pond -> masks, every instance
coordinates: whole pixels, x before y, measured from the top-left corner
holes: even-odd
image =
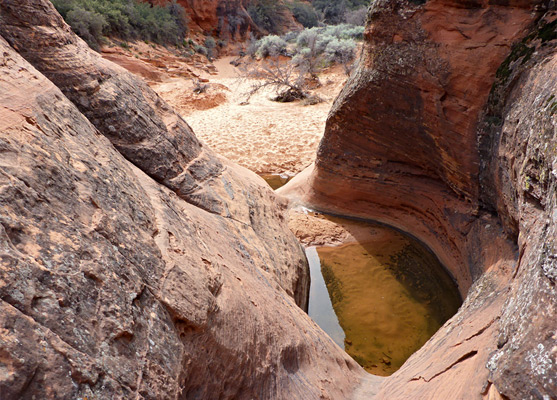
[[[312,281],[308,314],[350,355],[370,373],[384,376],[392,374],[440,328],[458,309],[462,302],[456,284],[434,255],[418,241],[394,229],[378,224],[366,223],[370,229],[364,241],[349,243],[338,246],[327,246],[309,247],[306,251],[310,265]]]
[[[269,185],[274,190],[275,190],[283,186],[289,181],[291,180],[293,176],[292,175],[284,174],[260,174],[260,175]]]

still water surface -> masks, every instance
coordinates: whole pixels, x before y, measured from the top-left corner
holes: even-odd
[[[455,314],[462,302],[456,285],[434,255],[416,240],[391,228],[376,224],[366,223],[369,227],[369,234],[363,242],[334,246],[310,247],[306,251],[310,265],[312,284],[310,289],[309,314],[330,336],[338,344],[370,373],[383,376],[392,374],[442,326],[445,321]]]

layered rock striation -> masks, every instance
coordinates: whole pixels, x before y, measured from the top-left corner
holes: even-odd
[[[324,211],[379,220],[410,233],[429,245],[453,275],[466,299],[458,313],[396,373],[381,384],[377,398],[393,399],[428,398],[551,398],[556,395],[556,347],[555,240],[556,161],[556,59],[555,6],[552,2],[520,1],[503,2],[430,0],[425,2],[378,0],[371,6],[364,49],[359,65],[334,103],[314,165],[281,190],[295,200]]]
[[[273,201],[268,192],[260,190],[260,185],[244,178],[245,172],[230,166],[229,162],[216,155],[196,138],[188,124],[141,80],[92,51],[76,36],[53,9],[48,1],[32,0],[27,2],[3,1],[0,17],[0,34],[30,62],[63,91],[96,128],[107,137],[123,156],[154,179],[169,188],[186,201],[205,210],[239,222],[252,227],[263,240],[265,250],[277,246],[273,242],[275,235],[265,221],[269,218],[280,219],[280,209],[264,210],[258,204]],[[282,254],[282,270],[275,273],[279,279],[285,278],[285,289],[294,296],[302,307],[306,307],[303,291],[305,276],[302,265],[289,251]],[[301,278],[300,282],[291,279],[291,273]]]
[[[286,205],[256,175],[217,156],[198,141],[186,123],[142,81],[90,50],[66,25],[48,0],[0,1],[0,399],[141,398],[145,399],[224,398],[347,398],[363,374],[362,369],[333,343],[306,315],[309,276],[303,250],[287,226],[284,215]]]

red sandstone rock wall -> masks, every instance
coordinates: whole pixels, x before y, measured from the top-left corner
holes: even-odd
[[[432,247],[456,277],[467,299],[458,313],[390,379],[370,379],[295,305],[304,305],[308,281],[301,250],[284,225],[283,204],[258,178],[218,157],[199,143],[185,122],[139,80],[101,58],[71,33],[47,0],[11,1],[0,1],[0,225],[0,399],[33,398],[272,398],[497,399],[554,398],[557,361],[555,357],[557,234],[556,77],[555,38],[544,42],[541,35],[556,16],[548,12],[538,25],[544,4],[524,2],[455,2],[430,0],[423,5],[401,1],[376,0],[372,13],[367,45],[360,65],[332,109],[316,167],[289,188],[310,204],[347,214],[382,219],[414,234]],[[527,48],[506,59],[511,43],[528,34]]]
[[[490,154],[483,164],[481,184],[485,201],[497,211],[510,235],[517,238],[519,249],[519,259],[501,316],[497,350],[491,356],[487,366],[490,371],[490,379],[502,395],[513,398],[557,397],[557,354],[555,329],[557,325],[557,297],[555,286],[557,279],[557,100],[557,11],[547,13],[523,41],[515,46],[512,53],[498,70],[496,81],[480,126],[480,143],[483,151]]]
[[[304,252],[285,224],[285,201],[277,197],[260,178],[214,154],[196,139],[188,125],[141,80],[102,58],[74,35],[47,0],[0,1],[0,371],[0,399],[5,400],[28,398],[52,399],[99,398],[103,399],[278,398],[348,398],[362,375],[362,369],[333,343],[301,309],[307,305],[309,279]]]
[[[328,118],[325,137],[319,148],[312,190],[326,196],[329,208],[348,213],[373,214],[386,222],[402,227],[426,241],[458,278],[464,292],[472,281],[466,262],[460,258],[459,243],[466,234],[470,222],[478,212],[478,172],[480,163],[477,147],[476,131],[479,115],[487,99],[497,68],[505,58],[513,42],[525,34],[525,30],[533,21],[531,8],[526,6],[508,7],[472,3],[464,7],[445,1],[429,1],[422,6],[396,1],[376,1],[372,10],[371,23],[367,28],[365,49],[359,66],[335,102]],[[334,176],[343,178],[338,185],[329,185]]]
[[[247,11],[248,6],[254,0],[178,0],[178,3],[183,6],[186,11],[190,23],[189,28],[195,32],[199,32],[222,39],[228,39],[242,41],[249,39],[250,31],[257,36],[267,34],[263,29],[254,23]],[[282,27],[283,33],[294,30],[298,30],[302,28],[289,11],[285,8],[282,20],[288,22]],[[166,4],[169,0],[148,0],[154,4]]]
[[[411,233],[430,246],[456,278],[462,293],[468,297],[458,313],[420,350],[400,370],[381,384],[377,398],[392,399],[424,398],[447,399],[494,398],[552,398],[557,394],[555,336],[557,301],[555,291],[555,162],[556,113],[551,114],[551,96],[557,86],[555,39],[543,42],[538,33],[555,18],[553,3],[524,1],[500,2],[431,0],[423,2],[376,0],[371,9],[364,51],[359,65],[332,107],[315,165],[281,191],[312,207],[341,214],[378,219]],[[514,50],[526,36],[530,50]],[[499,106],[489,95],[493,87]],[[484,129],[495,121],[498,129]],[[536,22],[543,14],[546,22]],[[501,84],[501,75],[509,77]]]

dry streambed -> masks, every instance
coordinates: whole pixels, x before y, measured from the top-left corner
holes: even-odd
[[[200,83],[206,87],[204,93],[193,93],[196,85],[191,79],[176,78],[166,82],[153,84],[153,88],[182,114],[199,138],[216,151],[233,161],[259,174],[273,174],[294,175],[309,165],[315,158],[317,147],[324,131],[326,118],[333,99],[339,91],[346,78],[340,69],[335,68],[324,73],[321,78],[322,86],[314,91],[325,100],[323,103],[305,106],[299,102],[289,103],[279,103],[271,100],[274,94],[271,90],[264,90],[251,97],[247,105],[245,93],[249,90],[250,82],[240,78],[239,70],[231,65],[232,57],[225,57],[215,62],[216,74],[202,74],[202,80],[209,81]]]

